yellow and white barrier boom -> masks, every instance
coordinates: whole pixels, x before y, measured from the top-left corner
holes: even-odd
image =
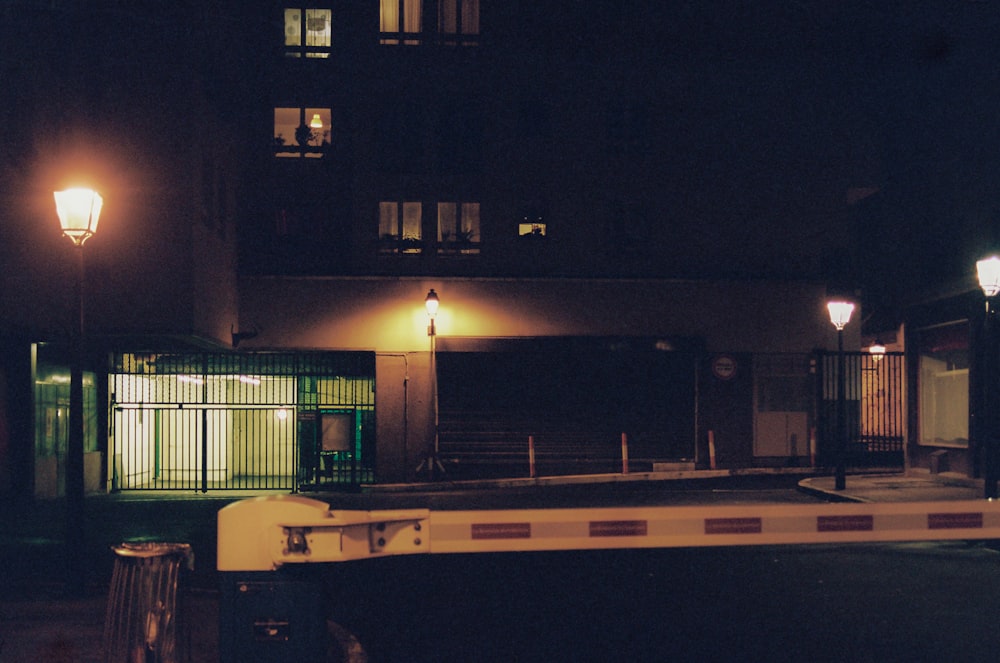
[[[327,503],[302,496],[284,495],[247,499],[224,507],[218,514],[218,571],[271,571],[288,564],[338,562],[401,554],[543,551],[586,549],[682,547],[904,541],[958,539],[1000,539],[1000,502],[974,501],[885,503],[776,504],[697,506],[662,506],[445,511],[422,509],[363,511],[332,511]]]

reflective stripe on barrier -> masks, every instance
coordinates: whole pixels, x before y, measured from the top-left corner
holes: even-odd
[[[713,506],[666,506],[464,511],[431,511],[424,509],[392,511],[333,511],[326,503],[299,496],[272,496],[237,502],[220,510],[218,525],[218,570],[272,570],[284,564],[336,562],[399,554],[501,552],[618,548],[686,547],[906,541],[954,539],[1000,539],[1000,502],[982,501],[879,503],[725,505]]]
[[[1000,503],[979,501],[909,503],[666,507],[626,507],[606,509],[573,509],[431,512],[431,553],[584,549],[827,543],[881,541],[1000,538]]]

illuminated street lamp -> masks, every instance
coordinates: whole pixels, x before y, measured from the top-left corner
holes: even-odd
[[[73,188],[53,193],[63,234],[73,242],[77,255],[78,277],[75,284],[75,311],[72,337],[69,418],[69,438],[66,462],[66,531],[65,535],[66,555],[67,591],[80,594],[85,586],[86,565],[83,556],[85,529],[85,508],[84,504],[85,486],[83,392],[84,324],[83,288],[84,276],[83,243],[96,232],[103,201],[98,193],[89,189]]]
[[[846,483],[846,458],[847,444],[845,358],[843,344],[843,329],[849,322],[854,309],[854,303],[841,300],[834,300],[827,303],[831,322],[837,330],[838,334],[837,408],[837,454],[835,474],[835,490],[844,490]]]
[[[429,320],[429,325],[427,331],[428,336],[436,336],[435,320],[440,302],[439,298],[434,289],[430,289],[425,299],[425,306]]]
[[[997,447],[1000,442],[1000,416],[997,409],[1000,393],[998,382],[1000,378],[1000,343],[997,338],[996,297],[1000,290],[1000,257],[992,255],[977,262],[977,272],[979,284],[985,296],[985,312],[983,340],[985,347],[982,353],[980,377],[983,391],[982,403],[983,407],[982,417],[984,434],[982,443],[984,471],[984,498],[990,500],[998,498],[998,476]]]
[[[881,361],[884,357],[886,352],[886,346],[879,340],[877,339],[869,348],[869,352],[873,361],[877,363]]]
[[[431,395],[433,409],[434,439],[433,450],[421,461],[416,470],[418,474],[425,466],[430,477],[434,477],[436,471],[445,472],[443,465],[439,458],[439,414],[436,357],[436,328],[435,321],[440,302],[438,295],[434,289],[430,289],[425,298],[425,307],[429,321],[426,334],[430,337],[430,364]]]

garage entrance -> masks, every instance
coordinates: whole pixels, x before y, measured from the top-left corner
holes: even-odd
[[[539,475],[621,471],[621,433],[627,434],[630,465],[648,471],[654,461],[694,458],[696,431],[696,381],[698,361],[693,342],[662,338],[546,337],[529,339],[438,339],[439,457],[452,474],[500,475],[515,476],[528,474],[528,438],[532,435]]]

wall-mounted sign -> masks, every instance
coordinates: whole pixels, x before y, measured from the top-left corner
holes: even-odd
[[[731,379],[735,376],[737,369],[737,362],[731,355],[718,355],[713,358],[711,364],[712,372],[715,377],[722,380],[727,380]]]

